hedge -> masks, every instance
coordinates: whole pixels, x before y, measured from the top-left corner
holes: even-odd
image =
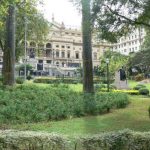
[[[129,101],[127,94],[121,93],[96,93],[95,95],[91,94],[85,94],[73,91],[69,89],[67,85],[49,86],[44,87],[38,86],[32,84],[26,85],[18,85],[17,87],[6,89],[0,89],[0,124],[7,123],[20,123],[37,122],[53,120],[59,120],[72,117],[77,117],[91,115],[96,115],[107,112],[111,109],[119,108],[123,108],[128,105]]]
[[[118,132],[102,133],[97,135],[82,137],[71,138],[62,136],[62,135],[53,134],[41,132],[23,131],[16,131],[7,130],[3,131],[0,131],[0,149],[5,150],[150,150],[150,132],[135,132],[130,130],[116,131]]]
[[[40,83],[53,84],[58,83],[73,84],[82,83],[82,79],[76,78],[36,78],[32,81],[35,83]],[[101,79],[95,78],[93,80],[95,84],[103,83],[106,84],[107,82],[105,79]],[[114,79],[112,79],[108,82],[112,83],[113,83]]]

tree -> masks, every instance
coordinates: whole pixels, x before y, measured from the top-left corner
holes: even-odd
[[[6,85],[14,85],[15,83],[15,5],[13,4],[11,5],[9,5],[7,17],[6,24],[6,36],[4,50],[4,54],[3,59],[5,60],[3,64],[3,84]]]
[[[91,11],[91,0],[69,0],[72,2],[76,5],[78,9],[81,9],[82,15],[82,31],[83,49],[83,81],[83,91],[86,93],[92,93],[94,92],[93,79],[93,75],[92,58],[92,48],[91,44],[92,32],[92,28]]]
[[[148,30],[147,33],[144,43],[143,43],[141,51],[140,51],[136,53],[132,53],[134,54],[130,55],[130,60],[129,58],[128,66],[130,66],[130,68],[138,68],[136,69],[141,71],[139,72],[146,73],[150,73],[150,60],[149,62],[150,58],[150,34]]]
[[[127,33],[135,27],[139,27],[143,26],[149,28],[150,30],[150,22],[149,24],[150,18],[150,1],[146,0],[104,0],[98,1],[100,0],[94,0],[93,11],[93,15],[92,13],[93,19],[93,21],[95,25],[95,27],[99,33],[99,36],[100,38],[108,40],[112,42],[117,42],[117,38]]]
[[[94,92],[93,81],[93,75],[92,58],[92,53],[91,38],[92,26],[91,19],[90,2],[92,1],[88,0],[84,0],[80,1],[82,2],[82,30],[83,46],[83,91],[87,93],[92,93]]]
[[[130,56],[123,55],[117,52],[109,51],[109,50],[105,52],[101,59],[101,64],[99,70],[100,68],[101,75],[105,75],[106,73],[106,59],[108,58],[110,63],[109,64],[109,69],[111,76],[114,76],[115,72],[121,68],[123,66],[127,66],[128,61],[129,57]]]
[[[20,0],[16,0],[11,1],[7,0],[6,2],[2,1],[1,5],[0,6],[0,45],[1,48],[4,53],[3,58],[3,80],[5,85],[13,85],[14,83],[14,69],[12,73],[11,70],[15,68],[15,58],[16,56],[16,61],[19,56],[23,54],[24,44],[24,14],[25,10],[28,17],[28,29],[30,30],[28,36],[28,40],[32,39],[36,41],[40,41],[44,39],[45,35],[49,34],[48,33],[49,27],[48,21],[44,19],[43,15],[38,12],[35,5],[38,0],[33,0],[29,1],[26,3],[26,7],[24,7],[24,3]],[[13,32],[15,28],[13,28],[14,23],[10,21],[15,21],[10,18],[9,12],[11,3],[12,4],[17,6],[17,14],[16,19],[17,21],[16,40],[12,39],[15,37]],[[16,53],[14,52],[14,48],[16,42]],[[7,26],[4,25],[7,23]],[[5,33],[7,33],[6,35],[5,37]],[[12,37],[11,41],[10,37]],[[7,12],[8,9],[8,14]]]

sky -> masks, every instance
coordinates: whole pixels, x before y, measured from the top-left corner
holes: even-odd
[[[81,13],[80,15],[79,10],[77,10],[76,6],[72,6],[74,5],[68,0],[42,0],[44,1],[44,5],[41,7],[40,5],[40,9],[44,14],[45,18],[49,20],[50,22],[52,19],[52,15],[54,15],[55,21],[60,23],[62,22],[69,27],[77,28],[81,26]]]

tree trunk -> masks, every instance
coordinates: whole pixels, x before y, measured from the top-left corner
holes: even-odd
[[[86,93],[92,93],[94,92],[93,81],[93,72],[92,57],[92,53],[91,38],[92,26],[91,19],[90,4],[90,0],[82,0],[82,31],[83,47],[83,91]]]
[[[3,84],[6,85],[13,86],[15,83],[15,6],[13,5],[9,5],[7,18],[6,23],[6,35],[4,51],[3,60]]]

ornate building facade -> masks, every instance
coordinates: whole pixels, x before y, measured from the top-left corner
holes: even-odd
[[[53,76],[57,76],[61,75],[68,76],[74,76],[76,68],[82,67],[82,34],[81,30],[66,28],[64,24],[60,24],[54,21],[54,18],[51,24],[50,33],[48,36],[46,41],[42,43],[36,43],[33,41],[29,41],[27,44],[27,63],[32,65],[35,71],[42,73],[42,72],[46,72],[48,75]],[[99,66],[100,64],[100,58],[107,49],[110,49],[111,45],[106,42],[100,42],[96,40],[97,39],[93,37],[92,46],[93,67],[93,68]]]

